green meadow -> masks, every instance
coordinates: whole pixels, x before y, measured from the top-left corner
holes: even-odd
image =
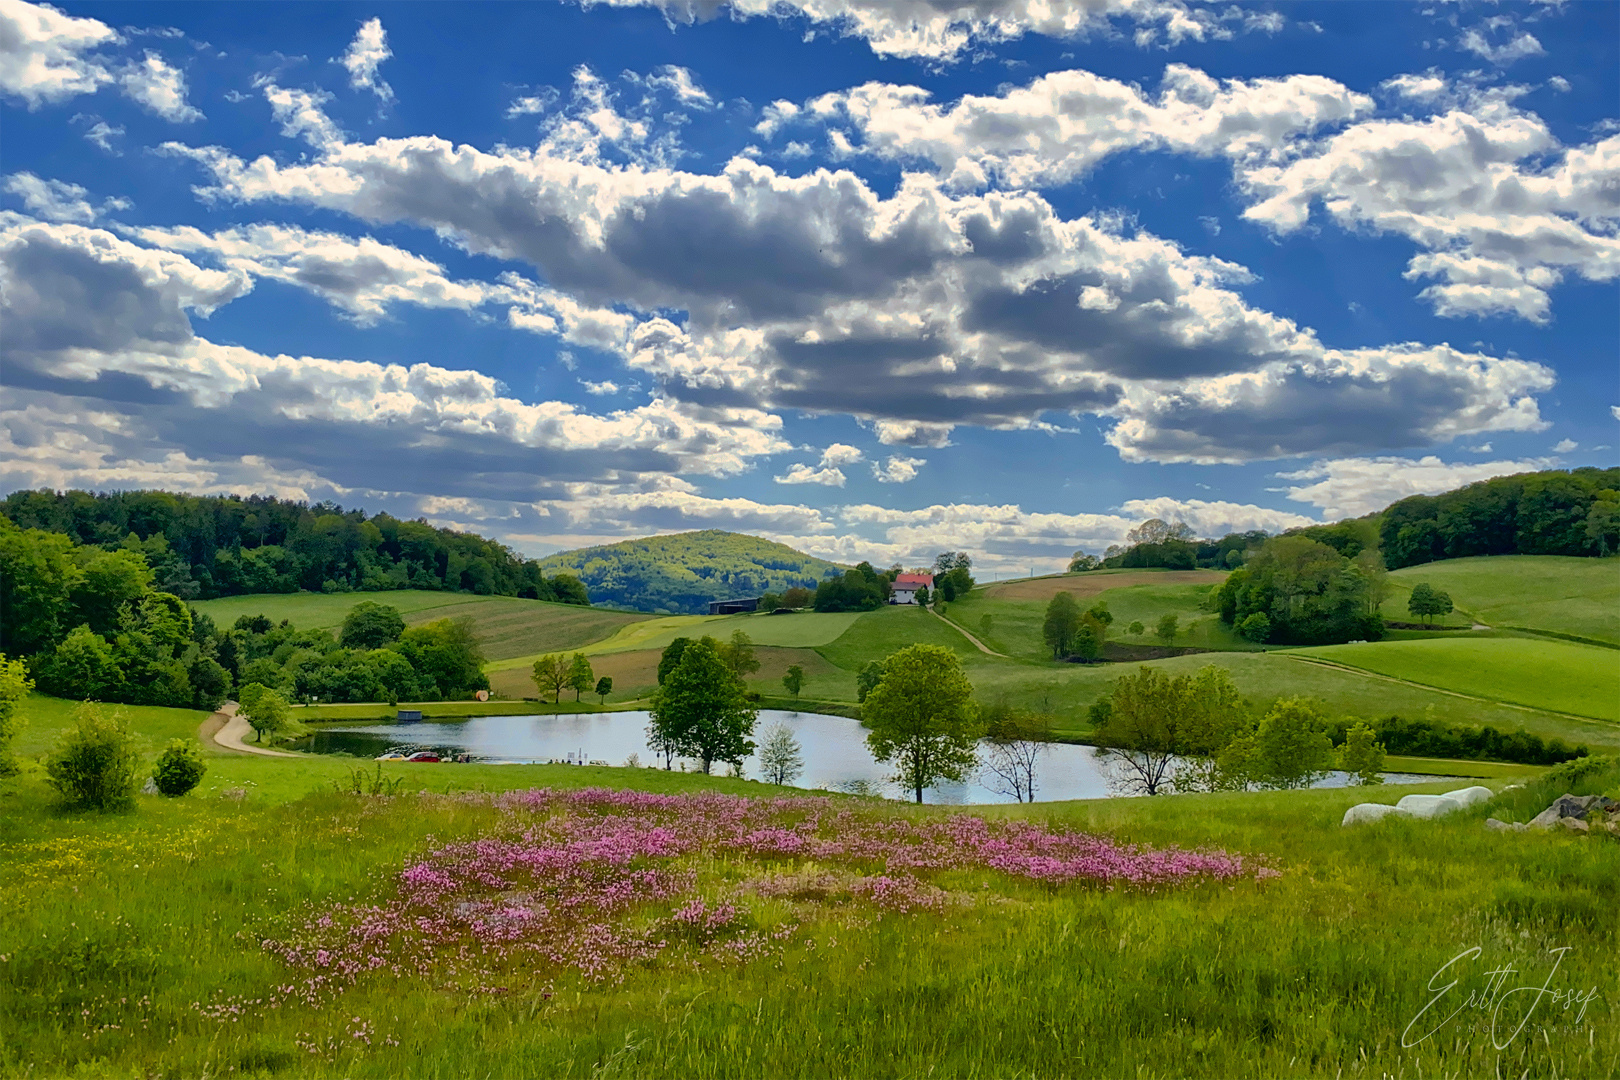
[[[0,784],[0,1069],[1,1076],[786,1076],[1610,1076],[1620,1069],[1620,993],[1612,958],[1620,952],[1620,841],[1562,833],[1497,835],[1481,826],[1485,815],[1524,821],[1562,791],[1620,793],[1620,770],[1612,761],[1547,775],[1520,770],[1521,787],[1452,818],[1340,828],[1348,804],[1448,785],[1123,799],[1028,806],[920,809],[829,795],[856,812],[925,823],[962,814],[1021,819],[1139,845],[1221,849],[1267,867],[1266,876],[1154,887],[1041,884],[985,869],[934,874],[943,909],[887,910],[826,899],[813,888],[793,899],[737,898],[759,918],[788,918],[791,928],[768,949],[732,957],[677,948],[599,981],[543,967],[496,993],[437,976],[432,956],[422,974],[377,971],[311,1002],[277,992],[298,976],[259,942],[337,903],[388,903],[403,866],[439,845],[480,838],[499,828],[501,813],[481,791],[598,785],[658,792],[776,793],[762,784],[659,771],[541,766],[385,766],[403,785],[394,797],[340,795],[333,787],[354,763],[341,759],[244,757],[210,750],[204,785],[180,800],[141,795],[130,812],[97,816],[57,810],[35,764]],[[1524,1009],[1504,1009],[1493,1040],[1490,1011],[1453,1009],[1505,965],[1516,969],[1512,983],[1557,991],[1515,1031]],[[721,896],[756,865],[741,854],[686,860],[683,871]],[[195,729],[202,715],[182,710],[123,709],[150,744]],[[25,703],[25,755],[45,746],[72,706],[36,696]],[[1462,954],[1455,996],[1432,1006],[1436,973]],[[814,873],[815,866],[773,864],[769,873]]]
[[[1383,607],[1386,619],[1417,621],[1405,611],[1411,586],[1424,581],[1450,594],[1460,616],[1449,621],[1476,621],[1495,627],[1531,629],[1589,638],[1620,645],[1620,556],[1600,559],[1563,556],[1510,555],[1450,560],[1405,568],[1391,573],[1388,580],[1400,590]]]
[[[1471,636],[1339,645],[1298,650],[1298,655],[1318,658],[1420,684],[1454,690],[1506,702],[1620,722],[1620,650],[1539,638]]]

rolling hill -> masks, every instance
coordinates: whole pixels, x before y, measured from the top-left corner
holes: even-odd
[[[547,574],[568,573],[586,583],[592,602],[664,614],[702,614],[712,600],[758,596],[767,591],[780,592],[794,586],[814,587],[828,575],[842,572],[846,567],[799,552],[784,545],[753,536],[717,530],[693,532],[644,538],[553,554],[540,561]]]

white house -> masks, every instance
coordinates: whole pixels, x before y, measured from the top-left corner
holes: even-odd
[[[916,593],[921,588],[931,588],[933,581],[931,574],[900,573],[892,584],[891,603],[902,604],[916,604]]]

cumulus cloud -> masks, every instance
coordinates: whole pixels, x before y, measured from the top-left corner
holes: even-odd
[[[117,156],[119,153],[112,144],[112,139],[123,136],[125,132],[125,128],[108,124],[105,120],[98,119],[85,130],[84,138],[105,152]]]
[[[309,231],[293,226],[258,224],[207,233],[190,226],[170,228],[132,228],[123,231],[148,245],[174,251],[202,255],[219,264],[252,276],[281,282],[308,290],[349,314],[358,323],[370,325],[385,315],[390,304],[404,303],[427,307],[474,309],[494,297],[507,295],[506,290],[479,282],[455,281],[447,277],[443,267],[425,258],[368,237],[356,238],[341,234]]]
[[[881,483],[905,483],[915,479],[921,466],[926,465],[926,459],[895,455],[890,455],[881,466],[875,462],[871,465],[874,478]]]
[[[5,177],[3,190],[20,198],[30,214],[48,221],[90,223],[99,216],[99,211],[88,202],[86,189],[81,186],[53,179],[42,179],[26,171]]]
[[[1545,51],[1538,39],[1528,32],[1518,29],[1515,19],[1507,14],[1490,18],[1475,26],[1465,29],[1457,43],[1458,47],[1498,66],[1506,66],[1518,60],[1533,56],[1545,55]]]
[[[374,17],[361,25],[355,37],[339,61],[349,73],[349,80],[351,88],[371,90],[382,101],[393,101],[394,94],[389,84],[378,77],[378,71],[381,64],[393,55],[387,44],[385,31],[379,18]]]
[[[1578,449],[1579,443],[1573,439],[1565,438],[1557,443],[1553,448],[1554,452],[1560,454],[1568,453]]]
[[[119,79],[123,92],[150,112],[166,120],[177,123],[189,123],[203,119],[203,113],[187,102],[187,89],[183,73],[152,51],[147,51],[143,60],[132,64],[124,69]]]
[[[128,418],[124,456],[144,460],[172,452],[203,461],[260,454],[281,470],[317,470],[334,484],[433,494],[555,494],[570,481],[615,484],[678,473],[725,476],[745,469],[754,458],[787,450],[777,417],[747,409],[691,407],[660,397],[638,408],[597,415],[563,402],[526,403],[506,396],[493,378],[475,371],[275,355],[211,342],[194,334],[188,314],[204,315],[251,289],[251,274],[239,268],[208,269],[176,253],[142,247],[102,230],[11,217],[0,228],[0,291],[3,296],[5,381],[12,387],[56,398],[92,399]]]
[[[797,178],[739,157],[715,175],[600,161],[547,148],[480,150],[429,137],[327,145],[311,163],[244,162],[221,149],[168,146],[213,174],[206,198],[288,202],[346,212],[368,222],[417,224],[472,252],[535,264],[553,296],[616,317],[614,349],[671,397],[692,406],[841,413],[866,420],[887,445],[938,446],[962,423],[1007,429],[1038,426],[1044,413],[1096,414],[1116,421],[1108,439],[1130,459],[1224,461],[1423,445],[1465,434],[1532,428],[1540,423],[1534,396],[1552,385],[1545,366],[1434,347],[1395,345],[1348,351],[1326,350],[1310,330],[1246,304],[1235,288],[1251,279],[1243,266],[1204,256],[1106,218],[1061,219],[1046,200],[1031,192],[950,193],[938,180],[913,173],[887,198],[851,172],[821,169]]]
[[[1558,465],[1556,458],[1447,463],[1434,455],[1416,459],[1392,456],[1343,458],[1317,461],[1306,469],[1277,473],[1278,478],[1303,482],[1287,488],[1287,498],[1317,506],[1327,520],[1364,516],[1381,510],[1393,502],[1412,495],[1437,494],[1493,477],[1542,470]]]
[[[318,149],[339,145],[343,138],[341,130],[325,113],[324,106],[333,97],[324,91],[282,87],[268,79],[260,79],[256,83],[263,91],[272,111],[272,117],[281,127],[281,134],[288,138],[299,138]]]
[[[82,94],[92,93],[115,79],[104,60],[94,55],[97,49],[122,40],[114,30],[94,18],[73,18],[46,4],[33,4],[18,0],[0,0],[0,93],[19,99],[30,109]]]
[[[1035,34],[1063,39],[1117,35],[1116,22],[1130,28],[1138,46],[1230,39],[1242,32],[1278,32],[1286,22],[1280,13],[1251,11],[1178,0],[771,0],[580,0],[584,6],[651,7],[660,10],[671,24],[703,22],[725,13],[737,21],[762,16],[804,20],[838,34],[864,40],[876,55],[911,58],[937,63],[952,63],[976,48]]]
[[[918,87],[873,83],[815,98],[802,108],[782,101],[769,106],[757,130],[769,136],[788,126],[812,123],[829,128],[834,152],[929,166],[950,190],[1060,186],[1082,176],[1103,159],[1125,151],[1153,149],[1231,159],[1238,188],[1250,203],[1243,216],[1283,235],[1304,228],[1317,204],[1344,227],[1404,235],[1421,249],[1408,263],[1408,280],[1435,280],[1418,294],[1441,315],[1451,317],[1507,314],[1542,323],[1550,316],[1550,291],[1569,272],[1603,282],[1620,275],[1620,135],[1563,148],[1541,119],[1514,104],[1522,89],[1453,84],[1438,72],[1395,76],[1379,87],[1390,98],[1433,115],[1374,118],[1374,100],[1320,75],[1220,82],[1195,69],[1173,64],[1166,68],[1157,94],[1085,71],[1057,71],[992,95],[967,95],[948,105],[936,104]]]
[[[785,484],[817,484],[827,486],[843,487],[848,479],[840,467],[857,463],[864,459],[864,453],[859,449],[848,444],[832,443],[822,453],[818,469],[802,462],[791,465],[785,474],[775,477],[775,482]]]
[[[1280,79],[1218,80],[1183,64],[1166,67],[1157,96],[1145,94],[1139,87],[1081,70],[1056,71],[993,95],[966,95],[947,107],[930,103],[927,90],[875,82],[812,99],[803,110],[772,106],[757,130],[768,135],[798,116],[824,124],[846,124],[857,140],[846,142],[847,151],[902,161],[928,161],[956,189],[975,189],[992,182],[1009,188],[1059,186],[1085,174],[1104,158],[1129,150],[1156,149],[1241,159],[1274,157],[1300,135],[1368,113],[1374,101],[1324,76],[1295,75]]]

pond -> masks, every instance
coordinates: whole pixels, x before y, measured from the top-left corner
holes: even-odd
[[[445,754],[469,753],[475,761],[491,763],[594,762],[622,766],[633,753],[643,766],[662,762],[646,745],[645,733],[649,718],[645,710],[607,713],[483,717],[451,722],[430,721],[325,727],[303,742],[301,748],[319,753],[342,753],[369,758],[394,748],[433,749]],[[813,713],[761,710],[755,740],[776,722],[790,727],[800,745],[804,768],[794,784],[800,787],[864,792],[902,799],[907,795],[888,780],[893,769],[872,759],[865,741],[866,731],[854,719]],[[1090,746],[1055,743],[1046,745],[1038,762],[1036,799],[1040,801],[1099,798],[1117,794],[1109,789],[1107,770]],[[948,804],[983,804],[1015,801],[1011,796],[994,790],[994,778],[981,773],[964,784],[942,784],[924,791],[925,802]],[[1446,778],[1386,772],[1386,783],[1424,783]],[[1337,771],[1315,786],[1345,787],[1348,775]],[[744,762],[744,777],[759,779],[758,761],[751,757]]]

